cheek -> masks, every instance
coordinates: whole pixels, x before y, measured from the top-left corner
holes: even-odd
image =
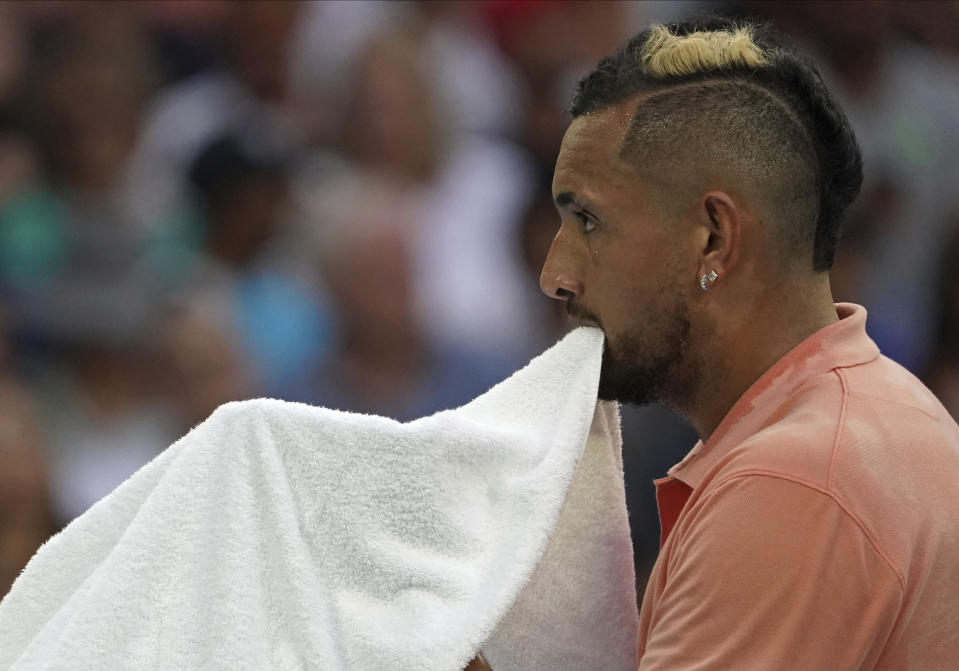
[[[681,297],[682,285],[682,271],[673,259],[649,258],[636,253],[618,256],[613,263],[595,268],[584,305],[598,315],[610,337],[615,339],[620,334],[654,330],[656,325],[666,319],[675,311]]]
[[[636,323],[648,318],[649,292],[635,272],[625,270],[617,273],[604,273],[595,278],[589,287],[591,296],[587,296],[586,307],[598,316],[609,336],[614,337],[625,330],[631,330]]]

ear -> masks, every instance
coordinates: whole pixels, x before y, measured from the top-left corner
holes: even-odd
[[[742,236],[742,225],[745,213],[730,195],[721,191],[711,191],[703,196],[698,208],[697,216],[700,228],[697,237],[700,259],[700,275],[715,272],[718,278],[709,285],[714,286],[721,283],[732,271],[738,262]]]

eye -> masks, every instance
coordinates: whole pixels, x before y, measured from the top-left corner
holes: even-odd
[[[585,235],[593,231],[596,227],[596,223],[582,211],[578,211],[573,214],[579,219],[583,226],[583,231]]]

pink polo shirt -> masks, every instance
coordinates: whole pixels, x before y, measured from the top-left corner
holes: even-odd
[[[881,354],[865,331],[866,311],[857,305],[838,304],[839,321],[806,339],[757,380],[734,406],[706,443],[700,443],[656,485],[664,539],[642,606],[639,644],[640,670],[794,670],[837,671],[864,669],[933,671],[959,668],[959,428],[935,397],[910,373]]]

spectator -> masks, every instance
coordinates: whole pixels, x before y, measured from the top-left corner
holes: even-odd
[[[22,387],[9,379],[0,377],[0,599],[4,596],[27,561],[37,549],[55,530],[48,504],[50,484],[48,480],[44,454],[45,448],[43,431],[34,401]]]
[[[203,301],[221,308],[228,330],[235,335],[240,354],[248,362],[258,390],[279,394],[290,377],[322,355],[327,342],[327,319],[320,295],[298,276],[296,247],[284,236],[288,205],[288,172],[286,156],[252,140],[258,136],[252,132],[243,135],[218,138],[205,148],[191,166],[189,177],[201,204],[204,230],[200,252],[185,274],[177,293],[190,298],[189,302]]]
[[[529,183],[528,165],[519,154],[504,142],[478,135],[450,133],[435,105],[434,81],[427,78],[421,47],[408,33],[394,27],[389,35],[375,35],[358,60],[354,86],[338,136],[344,138],[341,154],[347,164],[399,184],[415,209],[417,225],[410,231],[410,252],[414,257],[414,289],[419,317],[431,326],[431,335],[450,343],[518,359],[529,351],[528,332],[524,325],[520,262],[513,243],[515,227]],[[478,289],[495,300],[476,300]],[[364,121],[378,119],[372,126]]]
[[[142,142],[135,157],[141,200],[156,208],[168,207],[181,201],[189,190],[187,175],[190,166],[204,149],[221,137],[242,135],[257,128],[257,138],[290,151],[299,146],[304,134],[299,110],[289,95],[287,58],[294,29],[305,3],[281,1],[277,2],[225,2],[221,12],[203,16],[203,30],[210,39],[219,38],[221,49],[218,58],[207,58],[189,69],[192,75],[176,81],[158,93],[144,113]],[[164,16],[163,24],[167,35],[176,35],[175,14]]]
[[[321,365],[304,376],[290,399],[337,409],[378,414],[405,421],[465,403],[508,375],[509,370],[500,362],[462,346],[456,347],[431,339],[428,327],[417,317],[409,243],[412,221],[401,186],[356,174],[335,184],[315,212],[320,269],[334,308],[338,330],[333,350]]]
[[[148,317],[154,282],[151,263],[161,231],[172,219],[157,220],[131,196],[129,162],[136,144],[143,105],[151,89],[150,51],[135,15],[127,8],[102,19],[90,7],[81,5],[76,11],[44,24],[38,40],[41,45],[29,79],[31,84],[29,128],[42,152],[44,170],[32,184],[22,184],[0,210],[0,284],[7,290],[11,327],[17,334],[43,339],[71,338],[81,328],[97,329],[104,322],[135,324]]]
[[[156,385],[158,367],[156,355],[146,347],[147,325],[132,333],[118,332],[107,322],[101,332],[84,331],[71,341],[57,343],[58,357],[49,361],[41,387],[45,404],[44,423],[50,439],[49,454],[54,513],[59,524],[67,523],[115,488],[177,438],[176,428]]]
[[[180,305],[170,311],[157,330],[156,348],[161,365],[158,371],[158,385],[173,416],[176,435],[182,435],[205,419],[222,403],[256,397],[255,377],[243,357],[230,323],[207,304],[200,303],[191,305]]]

